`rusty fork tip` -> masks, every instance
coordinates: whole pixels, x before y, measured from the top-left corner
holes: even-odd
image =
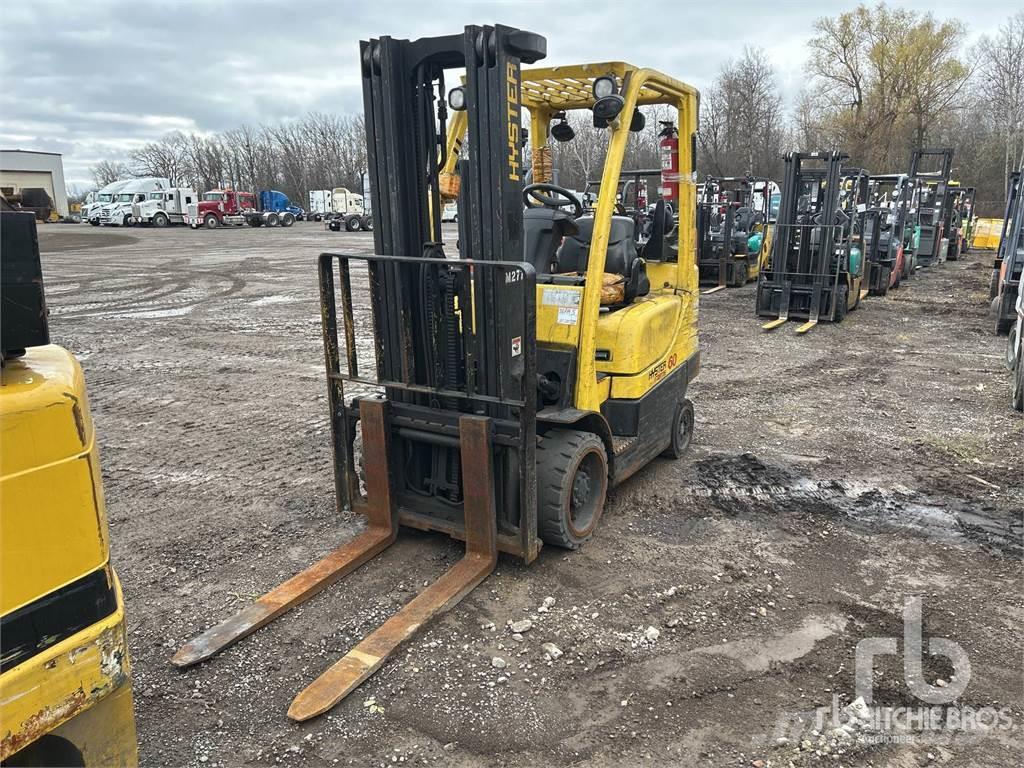
[[[321,706],[309,706],[306,702],[302,701],[303,697],[300,693],[292,702],[287,712],[287,716],[292,720],[296,722],[304,722],[320,715],[329,710],[330,706],[325,707]]]
[[[181,648],[170,660],[171,664],[180,668],[186,668],[204,660],[204,657],[197,653],[188,645]]]

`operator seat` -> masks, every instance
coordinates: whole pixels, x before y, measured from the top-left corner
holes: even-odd
[[[566,236],[577,235],[580,230],[574,218],[566,211],[539,206],[527,208],[524,212],[524,260],[530,263],[538,275],[552,273],[556,255]]]
[[[605,261],[605,272],[621,275],[625,278],[623,306],[630,304],[637,296],[645,296],[651,291],[644,260],[638,254],[635,236],[635,223],[630,216],[611,216],[609,240]],[[574,221],[579,231],[566,237],[557,253],[557,273],[586,273],[595,220],[593,215],[584,215]]]

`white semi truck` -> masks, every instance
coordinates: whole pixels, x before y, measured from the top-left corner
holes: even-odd
[[[364,204],[364,197],[343,187],[330,190],[313,190],[309,192],[309,218],[315,221],[325,221],[331,230],[336,231],[343,229],[350,232],[359,230],[368,231],[372,228],[372,217]]]
[[[131,180],[120,180],[107,185],[92,195],[91,199],[87,198],[87,201],[83,205],[81,213],[81,222],[87,222],[93,226],[99,226],[100,223],[99,218],[101,208],[105,205],[109,204],[113,201],[114,195],[121,191],[125,186],[131,183]]]
[[[132,180],[113,195],[113,200],[101,207],[99,214],[99,223],[104,225],[123,226],[129,226],[132,222],[132,207],[134,203],[144,202],[150,192],[163,191],[171,188],[169,178],[147,177]]]
[[[132,223],[136,224],[151,225],[155,227],[165,227],[171,224],[185,224],[189,205],[198,202],[199,197],[196,191],[190,188],[174,187],[149,193],[144,201],[132,203]]]

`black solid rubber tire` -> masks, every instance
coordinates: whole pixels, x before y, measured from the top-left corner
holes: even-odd
[[[603,441],[594,433],[577,430],[551,429],[543,436],[536,449],[538,521],[538,535],[547,544],[567,549],[577,549],[591,537],[600,519],[608,487],[607,455]],[[571,500],[578,470],[585,460],[591,466],[588,479],[597,481],[597,486],[586,496],[590,512],[584,526],[575,525],[571,519]]]
[[[1024,356],[1024,349],[1018,352],[1018,358],[1014,373],[1013,399],[1012,401],[1014,409],[1018,411],[1024,411],[1024,359],[1020,359]]]
[[[844,285],[839,287],[837,294],[836,307],[836,313],[835,322],[842,322],[848,314],[848,301],[849,287]]]
[[[889,288],[889,284],[891,277],[891,267],[882,267],[881,270],[882,278],[880,281],[880,286],[877,295],[882,296],[887,295]]]
[[[999,271],[994,269],[990,278],[989,293],[989,298],[993,299],[997,296],[999,291],[1000,275]]]
[[[676,407],[672,423],[671,443],[661,455],[667,458],[678,459],[686,455],[692,443],[694,428],[694,409],[691,401],[684,398]]]
[[[740,287],[746,284],[749,278],[749,267],[745,260],[737,263],[734,266],[734,276],[733,287]]]

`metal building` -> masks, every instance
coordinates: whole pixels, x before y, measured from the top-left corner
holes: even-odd
[[[69,216],[69,211],[62,160],[62,156],[57,153],[0,149],[0,190],[5,194],[17,193],[26,188],[40,188],[45,189],[54,202],[55,209],[62,216]]]

